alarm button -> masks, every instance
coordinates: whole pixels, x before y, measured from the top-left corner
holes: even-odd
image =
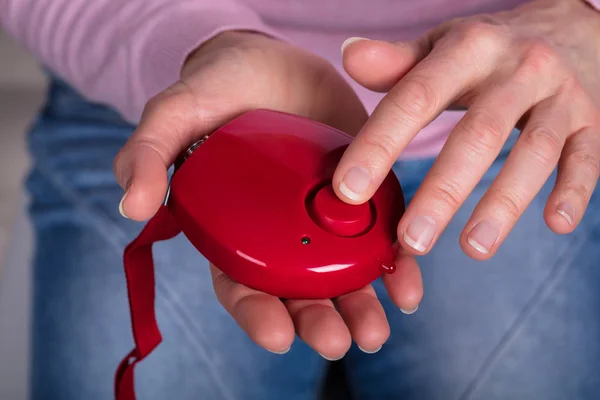
[[[373,217],[373,213],[368,202],[358,205],[350,205],[340,200],[336,195],[331,185],[327,185],[318,191],[309,206],[309,211],[312,217],[319,226],[323,229],[338,236],[349,237],[361,235],[370,227]]]

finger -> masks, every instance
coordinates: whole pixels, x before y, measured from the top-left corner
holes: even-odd
[[[125,176],[120,180],[124,193],[119,204],[119,210],[122,216],[140,221],[150,218],[158,209],[164,200],[168,183],[167,168],[164,160],[156,149],[150,145],[134,145],[126,152],[121,153],[115,164],[116,173]]]
[[[198,138],[211,132],[226,121],[232,115],[214,115],[207,117],[197,105],[196,96],[190,92],[184,84],[179,83],[148,102],[138,127],[116,157],[114,166],[116,179],[125,192],[119,207],[122,214],[129,218],[140,221],[150,218],[157,210],[164,200],[167,187],[167,171],[178,155]]]
[[[443,111],[453,100],[479,83],[483,78],[491,73],[497,54],[482,46],[474,45],[461,39],[457,42],[450,40],[437,42],[430,53],[395,85],[378,105],[370,118],[346,151],[337,168],[333,180],[336,191],[340,198],[350,203],[356,204],[366,202],[377,189],[402,151],[416,135],[421,130]],[[474,64],[473,59],[484,60]]]
[[[422,183],[402,218],[398,228],[398,232],[401,243],[407,250],[419,254],[427,253],[450,221],[499,154],[506,140],[523,114],[546,96],[545,82],[515,73],[506,83],[482,91],[482,94],[475,98],[469,110],[453,130],[431,169]]]
[[[571,136],[567,140],[559,161],[557,179],[555,186],[548,200],[545,211],[545,218],[549,228],[558,233],[571,233],[581,221],[598,181],[600,166],[600,137],[599,130],[596,126],[584,128]]]
[[[180,82],[150,101],[146,107],[139,126],[115,159],[115,174],[119,183],[125,192],[119,205],[119,210],[123,216],[139,221],[151,218],[164,200],[167,187],[167,170],[179,154],[201,137],[211,133],[228,121],[252,109],[266,108],[303,115],[328,124],[354,135],[367,118],[366,112],[354,93],[339,75],[327,69],[318,73],[311,70],[313,85],[307,84],[304,92],[297,93],[289,100],[269,97],[264,90],[252,91],[245,87],[242,91],[239,85],[233,89],[229,86],[231,80],[218,79],[204,80],[205,76],[215,76],[214,71],[206,70],[194,80],[193,94],[185,83]],[[331,112],[330,104],[335,104],[348,113]],[[327,80],[321,78],[326,75],[330,75]],[[322,82],[317,84],[319,75]]]
[[[346,72],[357,82],[368,89],[379,92],[387,92],[412,68],[426,56],[432,50],[428,35],[421,38],[413,41],[396,43],[358,38],[347,39],[342,45],[343,65]]]
[[[383,308],[372,286],[369,285],[357,291],[340,297],[334,301],[351,334],[352,337],[360,349],[367,353],[374,353],[378,351],[387,340],[390,334],[390,328]]]
[[[486,259],[494,254],[514,225],[550,176],[557,163],[571,124],[569,114],[571,110],[567,99],[563,96],[554,96],[536,105],[533,109],[523,131],[500,172],[475,209],[463,232],[461,244],[466,254],[478,259]]]
[[[295,337],[294,326],[286,307],[278,298],[255,290],[234,281],[217,268],[211,264],[211,271],[214,289],[218,300],[226,310],[255,343],[269,351],[279,354],[286,353],[290,348]]]
[[[396,271],[392,274],[385,274],[382,279],[389,295],[392,300],[401,310],[404,314],[412,314],[417,310],[423,296],[423,285],[421,272],[417,262],[413,256],[401,248],[396,259]]]
[[[347,352],[351,345],[352,339],[349,330],[341,316],[336,310],[331,300],[292,300],[286,300],[285,305],[294,323],[298,336],[322,356],[326,359],[331,361],[341,359]]]

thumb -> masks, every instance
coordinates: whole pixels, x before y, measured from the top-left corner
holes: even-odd
[[[137,128],[115,159],[114,170],[117,181],[125,191],[118,208],[124,217],[139,221],[143,221],[152,217],[163,203],[168,185],[168,169],[179,154],[199,138],[210,132],[226,121],[227,115],[217,118],[198,107],[195,94],[183,83],[178,83],[148,102],[145,108],[140,122]]]
[[[115,171],[119,184],[124,188],[124,193],[119,205],[119,212],[125,217],[140,221],[147,220],[154,215],[164,200],[168,183],[167,169],[161,152],[150,143],[138,142],[133,142],[121,151],[115,160]]]
[[[426,35],[414,41],[393,43],[384,41],[372,40],[361,38],[349,38],[342,45],[343,66],[352,79],[366,88],[378,92],[387,92],[409,71],[431,51],[430,35]]]

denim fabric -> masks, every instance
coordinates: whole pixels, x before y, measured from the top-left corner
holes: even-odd
[[[491,261],[476,262],[463,254],[457,239],[473,208],[499,170],[518,133],[514,133],[505,150],[446,230],[431,254],[420,258],[425,286],[425,298],[416,314],[404,316],[391,302],[379,280],[374,284],[391,322],[391,338],[376,355],[364,354],[354,346],[344,359],[353,392],[358,399],[557,399],[600,399],[600,203],[595,194],[585,219],[573,235],[556,235],[546,227],[542,213],[553,179],[547,184],[519,222],[498,254]],[[34,163],[26,185],[32,197],[31,214],[36,234],[34,277],[34,313],[31,389],[33,400],[110,399],[115,366],[133,346],[121,256],[124,246],[140,231],[142,224],[123,219],[116,209],[122,193],[112,175],[112,159],[134,129],[111,110],[88,102],[56,79],[51,86],[46,105],[28,135]],[[182,236],[154,247],[157,264],[157,313],[164,340],[160,347],[136,369],[139,399],[290,400],[316,398],[328,363],[297,339],[288,355],[272,355],[252,343],[220,306],[214,296],[207,262]],[[409,201],[434,160],[398,162],[394,167]]]

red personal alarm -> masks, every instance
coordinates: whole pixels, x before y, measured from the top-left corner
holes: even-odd
[[[201,254],[235,281],[281,298],[308,299],[331,298],[352,292],[369,284],[383,273],[394,271],[396,229],[405,207],[402,189],[391,171],[369,202],[358,205],[347,204],[336,196],[331,183],[333,174],[342,155],[352,138],[343,132],[306,118],[268,110],[255,110],[242,115],[193,145],[184,154],[171,180],[169,195],[164,205],[125,251],[124,260],[127,279],[133,331],[136,347],[122,362],[116,376],[115,391],[117,400],[134,400],[133,366],[148,355],[161,341],[154,313],[154,278],[151,246],[154,242],[171,238],[182,232]]]

